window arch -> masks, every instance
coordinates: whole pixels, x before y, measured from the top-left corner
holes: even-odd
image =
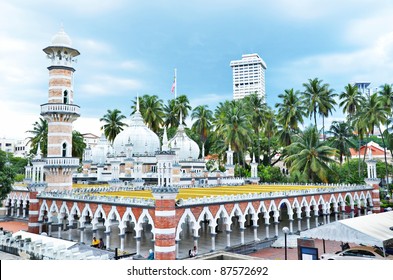
[[[66,89],[63,93],[63,102],[64,104],[68,104],[69,103],[69,99],[68,92]]]
[[[62,145],[62,157],[66,157],[67,155],[67,143],[64,142]]]

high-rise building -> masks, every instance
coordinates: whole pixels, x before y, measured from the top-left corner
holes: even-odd
[[[265,62],[263,60],[258,54],[254,53],[255,54],[248,54],[242,55],[242,60],[236,60],[229,62],[233,72],[233,99],[241,99],[250,94],[257,93],[265,101],[265,71],[267,67]]]

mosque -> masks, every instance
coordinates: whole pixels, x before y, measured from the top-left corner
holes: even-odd
[[[170,185],[193,186],[217,185],[223,182],[230,183],[239,183],[239,179],[234,179],[233,151],[229,148],[227,152],[228,158],[225,172],[218,171],[212,172],[207,171],[204,159],[199,159],[200,150],[198,144],[186,134],[181,115],[179,122],[179,126],[174,137],[168,141],[167,133],[165,127],[162,141],[144,122],[139,109],[139,100],[137,99],[136,112],[131,116],[127,127],[117,135],[112,146],[102,134],[97,145],[85,149],[82,172],[74,174],[73,178],[75,183],[108,183],[112,184],[121,183],[131,184],[136,187],[141,187],[145,184],[150,185]]]
[[[61,29],[52,39],[51,45],[43,49],[50,61],[48,101],[41,105],[41,114],[48,122],[48,151],[46,159],[42,157],[39,148],[36,156],[26,168],[26,185],[15,186],[4,202],[7,217],[28,220],[28,233],[43,234],[84,243],[94,236],[105,239],[106,248],[132,251],[139,257],[153,247],[156,259],[172,260],[180,258],[194,246],[198,246],[201,253],[215,251],[219,247],[224,249],[249,243],[255,244],[263,240],[271,240],[279,236],[279,226],[287,226],[291,234],[336,220],[380,211],[379,181],[376,177],[376,161],[370,158],[367,162],[368,168],[368,177],[365,185],[259,185],[255,160],[251,164],[251,178],[234,178],[233,152],[229,146],[226,152],[225,172],[210,172],[206,170],[205,162],[197,157],[200,153],[198,145],[186,135],[181,116],[175,137],[168,139],[165,129],[162,140],[144,124],[137,101],[136,112],[129,118],[129,124],[115,139],[111,146],[103,136],[97,146],[86,149],[82,163],[72,156],[72,124],[80,115],[80,107],[74,103],[74,62],[80,51],[73,48],[70,37]],[[41,243],[39,252],[51,252],[51,259],[55,252],[64,252],[64,248],[43,248]],[[77,171],[82,165],[82,172]]]

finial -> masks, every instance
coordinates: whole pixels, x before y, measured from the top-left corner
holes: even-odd
[[[137,98],[136,111],[139,112],[140,110],[139,97],[139,93],[137,93]]]

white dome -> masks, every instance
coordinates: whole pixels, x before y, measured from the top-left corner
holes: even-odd
[[[129,126],[124,128],[124,130],[117,135],[113,143],[114,150],[116,155],[120,155],[122,152],[126,154],[126,144],[131,143],[132,145],[132,154],[154,154],[155,152],[160,150],[160,141],[158,136],[144,124],[144,121],[138,109],[131,117]]]
[[[190,138],[189,138],[185,132],[184,127],[183,125],[179,125],[179,127],[175,135],[168,143],[169,147],[176,150],[179,160],[184,160],[190,158],[194,159],[198,159],[200,151],[198,144]]]
[[[105,163],[107,156],[108,152],[110,152],[110,146],[107,140],[104,135],[102,135],[97,145],[91,148],[91,159],[93,162],[94,163]]]
[[[63,28],[61,28],[59,32],[52,37],[52,45],[55,46],[62,46],[71,48],[72,42],[69,36],[64,32]]]

